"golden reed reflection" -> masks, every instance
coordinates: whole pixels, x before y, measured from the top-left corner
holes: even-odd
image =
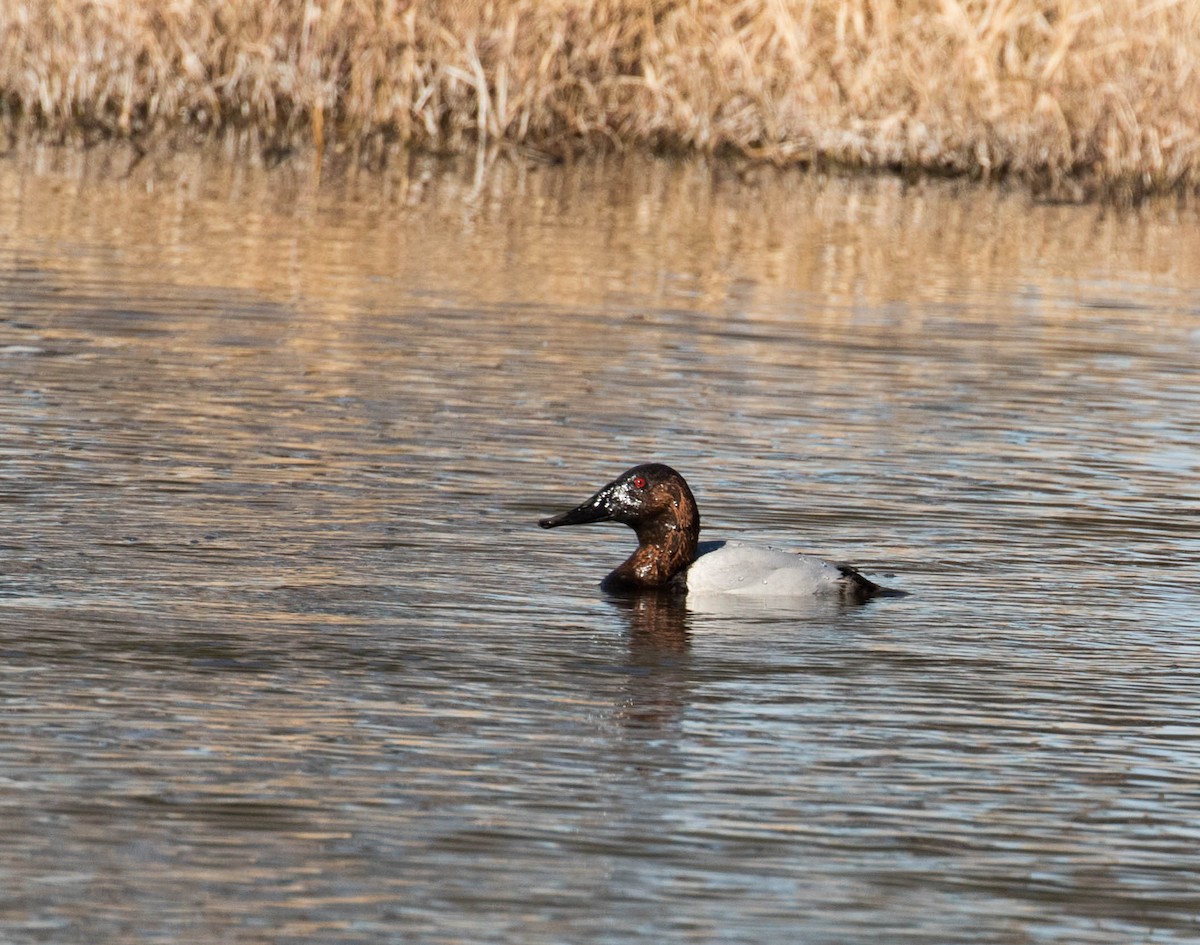
[[[576,329],[562,320],[562,308],[635,309],[649,305],[750,315],[774,307],[756,301],[783,293],[816,301],[805,312],[835,329],[853,320],[853,308],[908,301],[904,320],[892,328],[921,330],[922,305],[1060,279],[1067,293],[1076,281],[1138,280],[1149,293],[1200,282],[1200,212],[1161,200],[1133,211],[1033,203],[1026,195],[961,184],[907,184],[893,178],[847,179],[763,169],[740,175],[721,164],[616,158],[557,168],[500,159],[478,173],[473,163],[417,158],[381,172],[287,165],[268,170],[231,160],[224,151],[153,154],[141,160],[117,145],[77,152],[30,146],[0,165],[0,222],[11,245],[29,249],[47,241],[121,247],[105,257],[82,259],[81,266],[119,267],[142,276],[147,287],[165,284],[250,290],[275,303],[319,302],[321,320],[356,319],[364,310],[394,305],[397,287],[419,286],[432,303],[464,298],[475,304],[541,301],[553,309],[523,313],[567,334]],[[521,272],[536,280],[535,290],[513,278]]]

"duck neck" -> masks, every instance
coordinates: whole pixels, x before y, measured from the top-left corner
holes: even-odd
[[[675,577],[685,570],[696,558],[700,528],[699,516],[694,503],[681,498],[668,513],[633,524],[640,545],[632,555],[606,578],[604,585],[609,590],[638,590],[667,587]]]

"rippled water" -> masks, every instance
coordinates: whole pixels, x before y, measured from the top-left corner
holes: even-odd
[[[662,162],[475,170],[422,162],[363,175],[212,160],[43,151],[0,163],[0,725],[0,938],[6,942],[863,943],[1195,942],[1200,935],[1200,228],[1195,212],[1161,205],[1133,213],[1042,205],[994,190],[750,174]],[[911,596],[852,608],[750,608],[717,613],[605,598],[595,584],[632,546],[619,526],[540,532],[536,518],[569,507],[634,461],[667,460],[689,475],[710,537],[752,537],[848,560]]]

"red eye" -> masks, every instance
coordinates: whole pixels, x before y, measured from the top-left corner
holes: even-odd
[[[647,482],[645,478],[641,476],[637,476],[632,479],[633,484],[638,490],[646,488]]]

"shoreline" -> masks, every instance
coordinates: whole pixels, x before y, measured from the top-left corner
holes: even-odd
[[[613,151],[729,157],[751,165],[1014,181],[1047,200],[1136,202],[1150,196],[1200,194],[1200,2],[1117,0],[1102,7],[1028,0],[871,0],[727,3],[704,0],[674,7],[642,0],[517,0],[449,5],[357,0],[294,8],[280,0],[186,0],[164,7],[141,0],[73,5],[34,0],[17,8],[0,2],[0,121],[11,149],[30,139],[82,146],[100,140],[126,140],[139,150],[241,134],[258,140],[264,157],[335,153],[368,165],[385,163],[398,151],[481,156],[499,149],[553,162]]]

